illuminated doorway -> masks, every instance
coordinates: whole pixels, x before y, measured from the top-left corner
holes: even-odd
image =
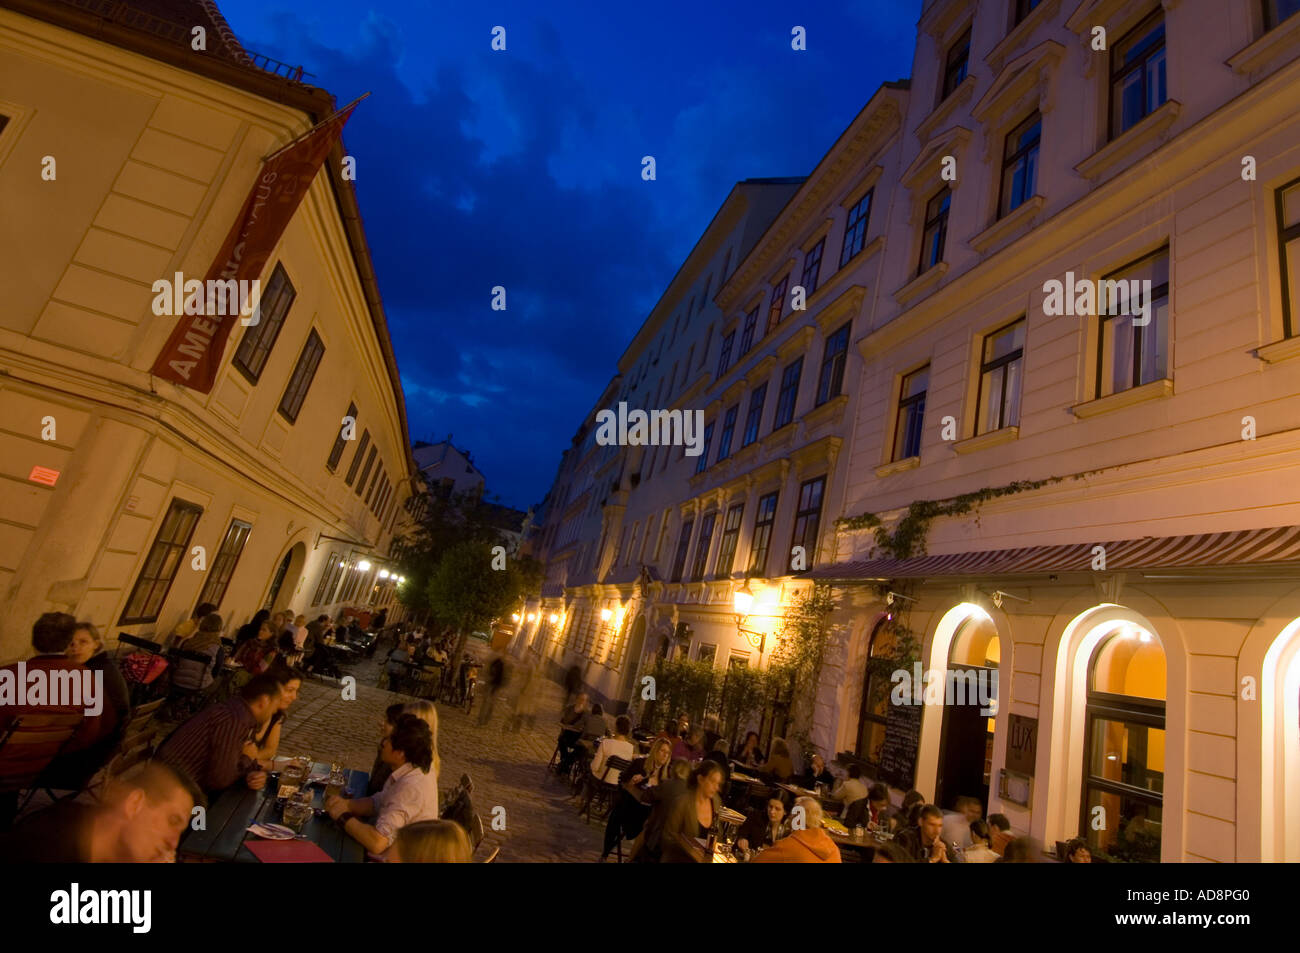
[[[878,766],[885,741],[892,686],[891,673],[899,667],[902,646],[899,634],[889,616],[883,616],[876,622],[871,634],[863,676],[863,686],[855,751],[856,756],[874,766]]]
[[[976,797],[987,808],[992,766],[997,706],[997,673],[1000,660],[1000,642],[994,621],[983,611],[972,611],[954,635],[948,661],[946,679],[954,684],[954,704],[945,696],[935,803],[944,808],[955,809],[957,798],[964,796]],[[980,703],[987,699],[987,708]]]
[[[1166,656],[1158,637],[1133,623],[1117,623],[1102,635],[1089,660],[1085,723],[1083,783],[1079,829],[1095,857],[1110,861],[1155,863],[1160,861],[1164,796],[1166,704]]]

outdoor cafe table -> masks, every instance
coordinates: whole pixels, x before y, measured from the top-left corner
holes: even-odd
[[[234,787],[221,793],[206,811],[206,830],[191,830],[180,844],[179,852],[183,857],[213,861],[257,862],[258,858],[247,847],[246,840],[259,840],[246,829],[254,823],[284,823],[269,781],[261,791],[253,791],[244,786]],[[363,862],[366,852],[361,844],[346,834],[338,824],[324,812],[309,819],[302,829],[306,839],[314,843],[336,862]],[[368,772],[348,769],[345,792],[355,798],[364,796],[369,780]],[[313,808],[323,811],[324,784],[313,784]],[[330,764],[314,763],[308,776],[328,776]]]

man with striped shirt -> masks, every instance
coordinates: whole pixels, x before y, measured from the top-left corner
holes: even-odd
[[[281,698],[281,686],[273,675],[256,675],[243,687],[237,697],[205,708],[175,729],[163,743],[156,757],[185,771],[209,795],[231,786],[242,777],[252,790],[260,790],[266,784],[266,774],[257,763],[253,736],[257,727],[265,723],[278,708]]]

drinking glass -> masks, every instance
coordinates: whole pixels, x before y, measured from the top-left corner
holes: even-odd
[[[311,815],[310,804],[305,804],[295,795],[285,802],[283,810],[283,819],[285,826],[293,830],[297,838],[303,838],[303,829],[307,820]]]

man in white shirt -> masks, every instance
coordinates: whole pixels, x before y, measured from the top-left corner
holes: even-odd
[[[955,800],[955,812],[944,812],[942,838],[947,843],[955,844],[959,849],[971,846],[970,824],[982,816],[982,806],[976,798],[962,795]]]
[[[855,802],[867,797],[868,793],[868,787],[861,779],[861,766],[855,763],[850,765],[848,778],[835,785],[830,794],[831,797],[841,802],[845,810]]]
[[[607,767],[607,762],[610,757],[617,757],[629,761],[633,759],[635,751],[630,735],[631,728],[630,719],[625,715],[619,715],[615,722],[615,737],[605,738],[600,741],[595,750],[590,768],[592,777],[606,783],[617,783],[618,774],[613,767]]]
[[[438,797],[436,773],[432,769],[432,735],[428,724],[414,715],[402,715],[391,735],[383,740],[380,753],[383,761],[394,770],[381,790],[372,797],[353,800],[332,797],[324,804],[330,816],[343,825],[345,832],[363,845],[371,855],[380,855],[391,844],[402,827],[414,822],[438,819]],[[374,825],[361,821],[362,817],[375,817]]]

